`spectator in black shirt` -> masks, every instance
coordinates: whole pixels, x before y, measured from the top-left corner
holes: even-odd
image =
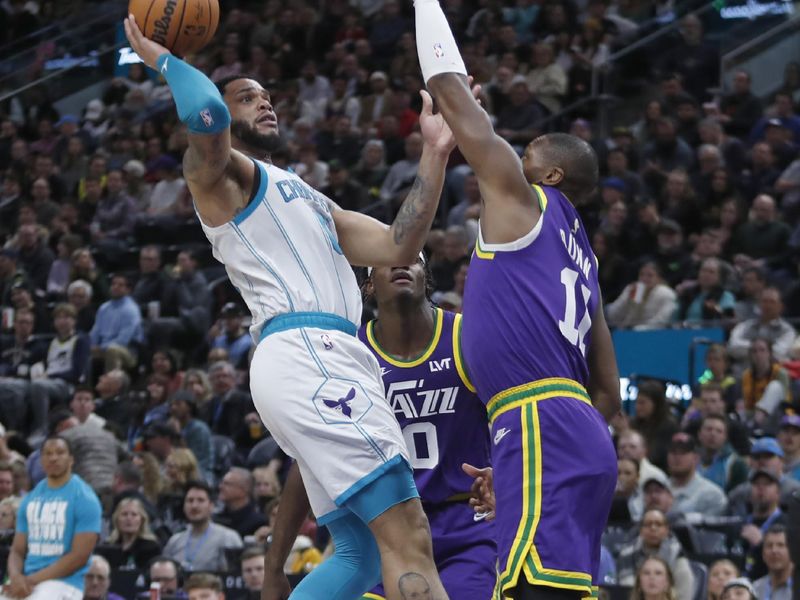
[[[210,426],[213,433],[230,437],[234,439],[246,433],[245,416],[255,411],[252,401],[248,393],[236,389],[236,374],[233,365],[227,362],[219,362],[212,365],[209,370],[209,376],[214,394],[207,406],[206,412],[202,417]]]
[[[111,518],[112,530],[105,545],[121,549],[118,561],[111,565],[114,569],[133,570],[143,570],[152,559],[160,554],[161,546],[151,530],[149,517],[142,502],[134,497],[127,497],[120,500],[116,505]]]
[[[55,258],[53,252],[41,240],[38,227],[34,225],[22,225],[19,229],[17,236],[19,251],[18,259],[20,265],[25,271],[37,290],[45,290],[51,266]]]
[[[224,476],[220,484],[219,500],[223,503],[224,509],[213,517],[215,521],[238,532],[242,538],[254,534],[257,529],[267,523],[265,516],[257,511],[253,498],[254,479],[252,473],[246,469],[239,467],[232,467]]]
[[[733,91],[723,96],[720,103],[720,119],[723,123],[728,134],[740,138],[746,138],[762,115],[763,109],[761,102],[751,91],[751,78],[748,72],[739,69],[733,76]]]
[[[351,178],[347,167],[341,160],[335,159],[330,161],[329,165],[329,184],[321,190],[323,194],[332,200],[342,209],[357,211],[365,207],[369,203],[367,190]]]

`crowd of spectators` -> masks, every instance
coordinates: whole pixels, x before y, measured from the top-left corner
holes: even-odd
[[[685,15],[670,42],[674,52],[648,58],[649,84],[638,97],[640,115],[601,133],[591,111],[548,121],[547,117],[590,93],[592,68],[614,71],[608,56],[653,26],[674,19],[670,2],[516,0],[502,3],[447,1],[446,12],[499,134],[520,151],[536,135],[557,126],[585,139],[598,153],[602,180],[594,198],[578,208],[593,242],[609,324],[614,328],[643,330],[707,325],[723,329],[726,341],[710,347],[689,407],[667,400],[662,381],[640,381],[633,411],[612,423],[620,460],[618,491],[604,543],[604,583],[632,587],[637,597],[721,598],[726,582],[741,574],[779,599],[788,579],[784,505],[800,487],[800,341],[796,329],[800,314],[800,66],[791,63],[769,96],[755,96],[747,71],[734,72],[730,89],[717,90],[719,55],[700,18]],[[42,86],[0,104],[0,510],[0,529],[11,532],[18,499],[42,478],[39,445],[49,433],[61,433],[74,447],[75,471],[91,485],[104,504],[104,529],[91,577],[98,587],[113,574],[142,569],[168,593],[192,570],[241,574],[252,590],[288,464],[258,417],[249,394],[248,367],[253,348],[246,311],[204,241],[180,167],[187,131],[176,119],[165,82],[135,63],[78,113],[59,114]],[[409,3],[388,0],[315,3],[274,1],[226,6],[215,43],[190,59],[213,79],[250,72],[269,88],[285,144],[271,157],[343,206],[390,221],[413,181],[423,145],[418,129],[420,79]],[[459,312],[477,227],[482,192],[457,151],[449,166],[442,206],[427,245],[437,304]],[[329,537],[309,519],[286,568],[298,575],[322,561]],[[28,27],[48,21],[43,4],[13,0],[0,3],[4,15]]]

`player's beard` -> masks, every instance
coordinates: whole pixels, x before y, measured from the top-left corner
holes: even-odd
[[[248,148],[270,154],[280,149],[282,145],[282,141],[278,133],[264,134],[260,133],[254,126],[242,120],[233,120],[231,123],[231,135],[239,140]]]

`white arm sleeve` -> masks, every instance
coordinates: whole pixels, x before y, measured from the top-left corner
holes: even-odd
[[[433,76],[443,73],[458,73],[466,76],[466,69],[452,33],[438,0],[416,0],[415,6],[416,39],[420,66],[426,85]]]

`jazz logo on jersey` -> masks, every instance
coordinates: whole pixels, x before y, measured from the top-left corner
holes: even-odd
[[[332,350],[333,348],[333,343],[329,335],[327,334],[322,334],[320,337],[324,347],[327,350]]]
[[[345,397],[335,400],[327,399],[323,399],[324,404],[328,407],[334,410],[339,411],[344,415],[351,418],[352,411],[349,405],[354,398],[356,393],[355,388],[350,388],[349,392],[347,393]]]
[[[433,416],[439,414],[455,414],[455,402],[459,391],[459,387],[452,387],[423,390],[424,380],[411,380],[391,383],[387,389],[386,396],[391,408],[395,414],[400,415],[407,419],[414,419]]]

